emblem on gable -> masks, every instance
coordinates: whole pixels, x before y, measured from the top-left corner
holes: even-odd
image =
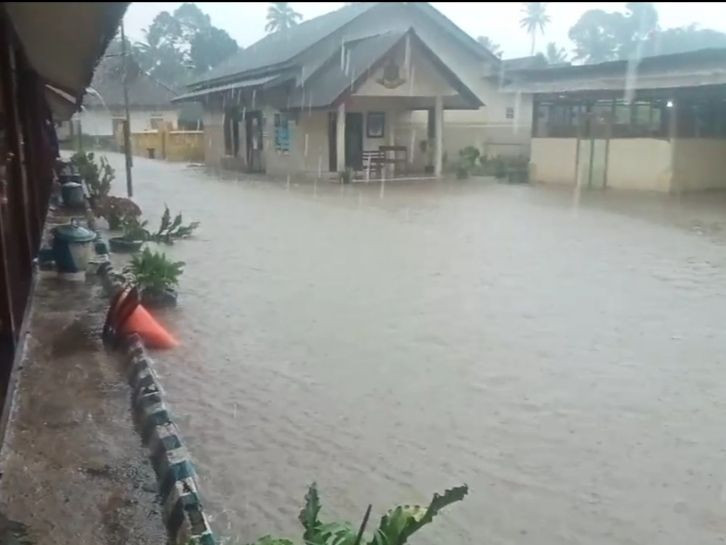
[[[383,77],[377,80],[378,83],[389,89],[394,89],[405,83],[406,80],[400,76],[400,66],[390,59],[383,68]]]

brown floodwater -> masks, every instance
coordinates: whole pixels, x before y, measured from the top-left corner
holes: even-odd
[[[308,482],[318,481],[326,516],[359,522],[369,501],[376,517],[395,503],[426,502],[434,491],[467,482],[471,493],[411,541],[418,544],[713,544],[726,542],[726,331],[726,247],[722,228],[726,199],[720,194],[682,198],[609,192],[574,195],[571,191],[457,181],[346,186],[245,180],[208,175],[202,168],[135,159],[135,188],[138,201],[155,224],[165,202],[202,226],[196,238],[168,247],[168,253],[186,262],[178,306],[161,317],[184,343],[179,350],[155,354],[170,402],[197,464],[216,532],[245,544],[267,533],[300,536],[297,517]],[[113,155],[119,193],[124,182],[121,158]]]

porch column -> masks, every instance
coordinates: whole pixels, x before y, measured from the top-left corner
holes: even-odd
[[[395,113],[392,109],[385,112],[385,116],[387,127],[387,145],[391,146],[395,146]],[[385,164],[385,168],[387,172],[387,177],[393,179],[396,175],[400,175],[401,173],[397,171],[397,163]],[[391,152],[391,157],[396,158],[397,156],[397,152]]]
[[[435,174],[438,178],[442,174],[443,162],[443,103],[441,95],[437,95],[435,98],[435,110],[434,115],[435,121],[434,125],[435,135]]]
[[[345,122],[346,118],[345,103],[341,103],[338,108],[336,123],[336,146],[337,172],[344,172],[346,167],[345,132]]]

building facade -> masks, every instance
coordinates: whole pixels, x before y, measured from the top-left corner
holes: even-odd
[[[621,61],[548,70],[523,75],[509,87],[533,94],[534,99],[531,150],[531,178],[538,182],[601,188],[606,187],[671,192],[726,188],[726,49],[709,49],[693,52],[644,58],[638,61]]]
[[[357,3],[266,37],[219,65],[190,86],[178,101],[199,101],[204,105],[205,161],[212,166],[276,174],[305,173],[320,175],[351,168],[368,176],[370,170],[394,170],[396,174],[439,174],[446,160],[454,161],[460,149],[473,145],[490,154],[526,152],[530,134],[531,100],[517,91],[500,93],[501,61],[427,3]]]

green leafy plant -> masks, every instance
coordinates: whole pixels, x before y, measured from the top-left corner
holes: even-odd
[[[150,232],[146,228],[148,221],[139,221],[138,217],[131,216],[124,219],[121,226],[122,230],[122,234],[120,238],[127,241],[145,241],[149,240],[151,236]]]
[[[178,285],[180,276],[183,272],[184,262],[174,262],[168,259],[165,254],[151,251],[147,246],[141,253],[133,256],[131,261],[125,272],[130,275],[131,282],[142,292],[146,291],[156,294],[172,289]]]
[[[354,177],[354,172],[352,168],[349,167],[339,173],[339,179],[342,184],[350,184],[352,181]]]
[[[472,146],[467,146],[459,151],[459,156],[464,165],[470,169],[476,165],[477,161],[480,156],[480,151],[476,147]]]
[[[110,165],[105,157],[101,157],[97,164],[93,153],[76,152],[71,158],[71,162],[78,170],[81,177],[87,188],[89,196],[92,201],[105,198],[109,195],[111,187],[111,183],[115,177],[115,171]]]
[[[181,212],[176,215],[172,222],[169,208],[165,204],[165,210],[162,216],[159,228],[155,233],[149,235],[149,240],[157,242],[162,242],[168,244],[173,244],[174,239],[188,238],[197,229],[200,224],[199,222],[192,222],[186,226],[182,224],[183,220]]]
[[[475,146],[467,146],[459,151],[459,158],[456,167],[456,175],[457,179],[463,179],[468,177],[474,169],[480,156],[480,152]]]
[[[367,540],[364,535],[371,507],[366,512],[362,522],[357,529],[347,522],[335,522],[325,523],[320,520],[319,515],[322,508],[315,483],[309,487],[305,500],[305,504],[298,517],[304,529],[302,538],[304,545],[404,545],[410,537],[428,523],[445,507],[463,499],[468,492],[468,487],[465,485],[446,490],[442,495],[435,494],[427,507],[416,505],[400,505],[388,511],[381,519],[379,525]],[[267,535],[260,538],[252,545],[294,545],[292,541]]]

